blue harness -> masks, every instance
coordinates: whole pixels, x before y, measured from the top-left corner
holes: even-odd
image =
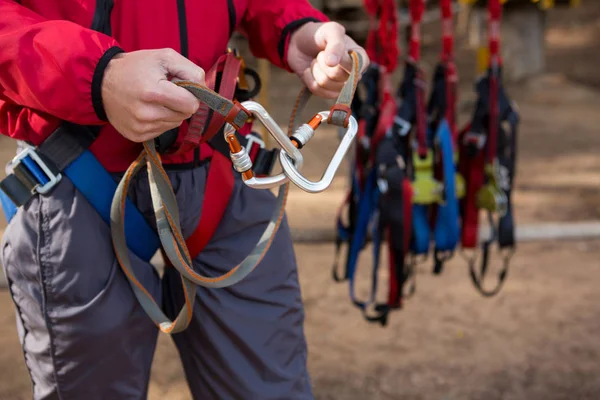
[[[37,149],[27,148],[17,155],[11,165],[13,172],[6,177],[0,184],[0,202],[8,223],[12,220],[18,211],[19,207],[26,204],[34,195],[44,195],[60,182],[64,174],[95,209],[107,225],[110,225],[110,213],[113,196],[118,184],[88,149],[81,147],[75,151],[81,152],[78,156],[58,173],[52,172],[57,170],[50,162],[43,161],[53,158],[52,154],[40,154]],[[133,203],[127,198],[125,209],[125,230],[127,241],[132,252],[142,260],[149,262],[160,246],[160,241],[156,233]],[[51,135],[55,141],[64,135],[78,135],[76,125],[68,134],[63,126]],[[24,182],[33,183],[33,188],[23,187]],[[21,178],[28,175],[29,179]]]

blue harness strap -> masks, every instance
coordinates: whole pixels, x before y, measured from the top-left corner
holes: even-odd
[[[2,209],[4,214],[8,224],[10,222],[16,213],[17,212],[17,208],[7,195],[2,191],[0,189],[0,206]]]
[[[413,224],[412,222],[413,229],[411,241],[411,252],[416,255],[426,255],[429,251],[431,238],[430,237],[430,228],[427,213],[429,206],[427,205],[418,205],[416,204],[412,206],[413,214]]]
[[[113,196],[117,187],[117,183],[98,161],[90,151],[85,151],[64,170],[65,174],[73,184],[96,210],[103,220],[110,226],[110,213]],[[149,262],[160,247],[159,237],[134,204],[127,198],[125,209],[125,232],[128,245],[131,251],[144,261]]]
[[[367,303],[358,301],[355,294],[354,278],[359,255],[361,250],[366,242],[368,234],[369,223],[372,221],[373,215],[377,208],[379,192],[376,182],[377,174],[375,169],[370,172],[358,203],[358,216],[354,233],[351,243],[347,265],[347,274],[349,282],[349,291],[352,302],[360,308],[364,309]],[[372,292],[371,299],[376,295]]]
[[[436,222],[434,230],[435,251],[453,251],[456,247],[460,237],[459,218],[459,209],[456,191],[456,168],[453,158],[453,150],[451,133],[447,121],[443,118],[437,130],[437,138],[441,152],[442,164],[444,179],[444,203],[438,207]]]
[[[57,131],[57,135],[51,141],[56,142],[49,145],[61,155],[56,158],[63,159],[67,153],[73,151],[80,153],[75,157],[69,158],[60,172],[70,180],[76,189],[80,192],[99,214],[106,224],[110,226],[110,213],[113,196],[117,187],[117,183],[110,174],[99,162],[89,150],[83,150],[82,146],[73,145],[68,139],[76,136],[77,131],[68,134]],[[19,154],[27,154],[23,156],[17,156],[11,164],[14,172],[10,174],[0,182],[0,202],[8,223],[12,220],[20,206],[26,204],[34,195],[48,193],[60,180],[62,176],[59,172],[60,168],[48,165],[45,160],[52,159],[52,153],[44,154],[44,149],[40,155],[37,149],[29,149]],[[125,208],[125,231],[129,247],[136,256],[148,263],[160,246],[159,237],[134,204],[128,198]],[[60,151],[58,145],[61,138],[65,139],[65,148]]]

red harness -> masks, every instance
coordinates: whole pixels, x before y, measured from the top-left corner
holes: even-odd
[[[205,189],[201,215],[196,228],[192,234],[185,240],[192,259],[196,258],[204,249],[215,233],[225,213],[234,188],[234,173],[230,158],[212,148],[208,142],[217,134],[225,122],[222,116],[212,111],[202,102],[200,108],[192,118],[187,133],[175,144],[173,152],[175,154],[187,152],[199,147],[201,160],[210,159],[208,174]],[[232,52],[228,52],[219,58],[216,64],[206,73],[206,86],[214,91],[217,80],[217,74],[221,74],[219,87],[217,92],[231,101],[234,96],[237,82],[240,75],[241,59]],[[246,135],[250,134],[251,125],[247,124],[239,133]]]

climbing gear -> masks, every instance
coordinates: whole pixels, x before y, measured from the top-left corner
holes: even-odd
[[[192,261],[197,254],[191,253],[181,231],[176,199],[167,176],[162,166],[153,141],[143,142],[144,148],[137,160],[128,168],[114,195],[111,212],[111,229],[114,247],[118,261],[130,282],[135,294],[145,311],[164,333],[176,333],[186,328],[191,321],[196,285],[214,288],[222,288],[235,284],[248,275],[260,262],[268,250],[283,217],[289,186],[286,178],[267,187],[279,186],[276,207],[270,221],[252,252],[239,264],[227,273],[217,277],[208,277],[195,272]],[[124,207],[127,190],[132,178],[140,171],[145,162],[148,169],[148,176],[158,232],[164,254],[169,263],[178,270],[181,276],[185,303],[173,321],[168,318],[146,289],[140,284],[131,266],[124,231]],[[282,133],[275,122],[259,104],[252,101],[240,102],[223,97],[223,86],[220,94],[208,87],[188,81],[174,81],[175,84],[186,89],[217,114],[217,118],[205,125],[206,132],[218,131],[215,121],[221,119],[226,123],[223,129],[224,138],[230,149],[231,163],[249,186],[253,179],[252,164],[246,151],[239,143],[235,131],[240,131],[252,116],[265,123],[268,132],[282,145],[281,152],[300,164],[303,158],[297,149],[300,145],[300,130],[295,131],[292,140]],[[351,74],[328,116],[328,121],[339,126],[346,126],[354,119],[346,109],[345,103],[352,100],[362,65],[362,59],[356,52],[350,52],[353,62]],[[194,140],[198,143],[209,139],[197,136],[187,140],[187,146]],[[193,237],[198,238],[200,229],[205,229],[202,218]],[[293,126],[299,106],[295,108],[289,126]],[[212,219],[210,231],[218,227],[218,219]],[[206,196],[210,196],[208,189],[211,178],[209,169]],[[195,245],[194,253],[202,250],[201,246]],[[212,86],[215,81],[207,77],[207,82]],[[232,70],[223,69],[223,76]],[[302,91],[299,98],[308,98]],[[225,210],[221,206],[220,215]],[[209,210],[204,209],[202,215]]]
[[[111,175],[105,170],[88,149],[96,138],[97,130],[92,127],[79,126],[65,122],[58,128],[37,148],[21,143],[19,147],[24,147],[7,166],[7,177],[0,182],[0,195],[3,199],[2,206],[8,221],[12,219],[20,206],[26,206],[34,196],[47,194],[65,177],[69,179],[75,187],[97,211],[104,221],[109,224],[112,195],[117,186]],[[138,257],[148,263],[160,245],[156,234],[135,206],[128,200],[125,204],[127,215],[127,228],[125,232],[131,251]]]
[[[433,79],[433,89],[430,96],[427,111],[430,120],[429,133],[434,136],[431,139],[433,160],[430,164],[433,171],[433,181],[440,185],[438,194],[440,198],[428,203],[430,211],[435,220],[433,228],[435,246],[434,251],[434,263],[433,274],[441,274],[443,267],[443,263],[451,258],[459,242],[460,233],[458,200],[464,195],[464,181],[455,169],[458,160],[456,118],[456,97],[458,76],[456,66],[454,62],[454,39],[452,19],[452,4],[450,0],[441,0],[440,5],[442,28],[442,50],[440,60],[436,68]]]
[[[478,98],[472,121],[462,131],[460,137],[460,170],[466,181],[466,193],[461,205],[462,225],[461,247],[464,253],[471,252],[466,257],[469,264],[471,280],[478,291],[485,296],[493,296],[499,292],[507,275],[510,258],[515,251],[514,224],[512,209],[512,191],[516,169],[516,140],[519,117],[516,106],[508,97],[502,85],[502,61],[500,55],[500,26],[502,7],[499,0],[488,0],[489,26],[489,64],[486,72],[476,83]],[[503,266],[499,273],[497,285],[490,290],[483,288],[483,281],[488,269],[490,246],[496,241],[503,258]],[[479,224],[478,215],[481,209],[487,211],[492,235],[481,244],[482,257],[478,272],[476,268]]]
[[[410,274],[404,263],[410,232],[406,231],[406,224],[410,224],[410,204],[411,190],[409,181],[405,176],[405,162],[390,132],[396,112],[396,102],[391,87],[391,75],[397,67],[399,51],[397,40],[398,28],[396,4],[393,0],[369,0],[365,4],[372,23],[368,36],[366,48],[372,63],[364,73],[352,105],[352,110],[358,121],[357,141],[351,165],[350,189],[338,212],[336,247],[332,271],[333,279],[337,282],[348,280],[350,297],[353,304],[359,308],[367,321],[386,325],[390,311],[401,307],[404,296],[404,288]],[[360,253],[370,241],[372,242],[373,262],[370,293],[366,300],[360,300],[355,292],[355,279]],[[378,272],[382,240],[388,240],[389,260],[389,282],[386,302],[377,301]],[[341,250],[344,243],[347,247],[344,272],[339,271]],[[344,223],[344,213],[348,219]]]

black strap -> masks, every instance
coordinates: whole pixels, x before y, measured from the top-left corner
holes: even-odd
[[[515,249],[516,244],[515,237],[515,229],[512,198],[512,193],[516,171],[517,143],[517,136],[519,120],[519,116],[515,108],[508,98],[503,87],[499,84],[499,111],[498,134],[498,145],[497,154],[502,176],[499,185],[507,200],[507,206],[506,213],[495,223],[492,213],[488,213],[488,218],[492,233],[491,237],[482,244],[482,256],[478,272],[475,268],[475,260],[471,260],[469,264],[471,280],[478,291],[483,295],[487,297],[493,296],[499,292],[508,274],[510,255]],[[496,285],[492,290],[484,289],[483,284],[488,268],[490,248],[496,241],[500,250],[504,252],[502,261],[503,265],[499,273]],[[485,79],[479,82],[480,96],[480,101],[487,103],[489,91],[489,80]],[[482,111],[479,115],[482,119],[487,117]],[[504,127],[503,122],[508,122],[509,130]],[[482,132],[485,132],[482,120]],[[482,94],[485,98],[481,99]]]
[[[96,0],[96,7],[91,28],[96,31],[103,33],[109,36],[112,36],[112,31],[110,17],[111,19],[111,13],[114,5],[113,0]]]
[[[52,173],[56,175],[88,149],[98,135],[99,130],[87,127],[68,123],[64,123],[51,134],[35,151],[35,152]],[[40,182],[36,179],[22,161],[13,166],[13,172],[0,182],[0,188],[13,202],[18,207],[28,203],[29,201],[36,193],[35,189]]]

